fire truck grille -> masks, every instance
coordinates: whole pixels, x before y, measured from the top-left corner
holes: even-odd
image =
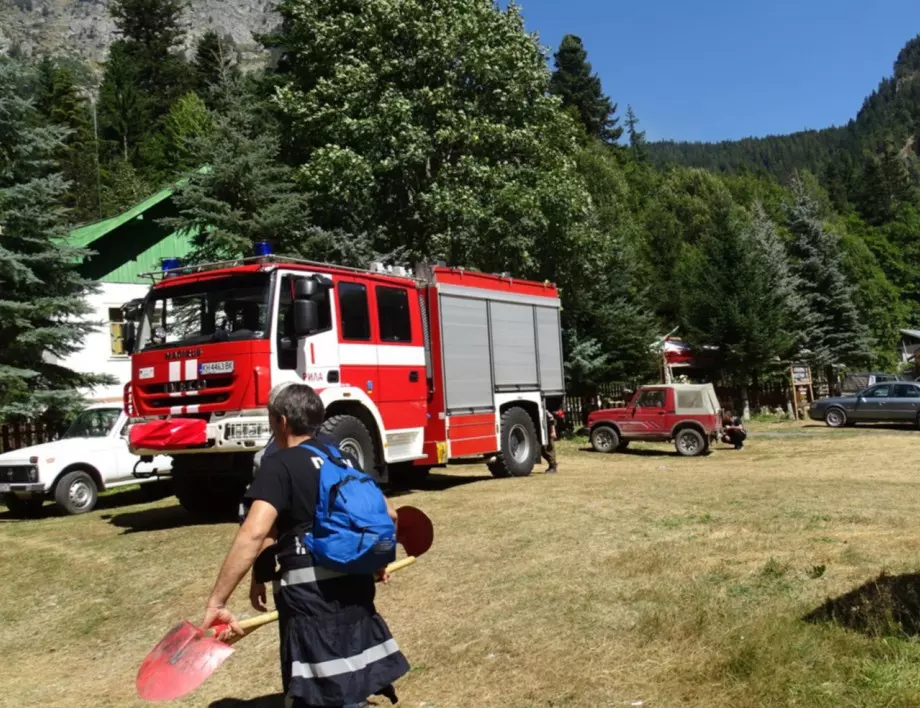
[[[148,384],[141,387],[144,394],[152,395],[159,395],[176,393],[199,392],[207,392],[217,389],[230,388],[233,384],[233,376],[183,381],[178,381]]]
[[[154,409],[168,409],[177,406],[181,406],[196,405],[200,406],[224,403],[229,400],[230,395],[228,391],[223,393],[205,394],[194,396],[190,396],[179,398],[152,398],[147,401],[147,405]]]

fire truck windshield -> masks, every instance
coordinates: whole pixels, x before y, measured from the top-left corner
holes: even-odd
[[[268,335],[270,285],[269,274],[257,273],[232,276],[172,287],[166,286],[155,289],[148,295],[139,328],[137,351],[222,341],[235,341],[264,338]]]

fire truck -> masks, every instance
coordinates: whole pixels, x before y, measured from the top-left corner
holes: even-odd
[[[192,266],[166,262],[146,297],[135,305],[128,337],[132,355],[132,380],[125,388],[125,410],[134,421],[129,433],[131,451],[145,459],[163,453],[171,455],[175,494],[189,512],[210,515],[235,506],[252,477],[254,455],[271,439],[267,408],[271,389],[286,382],[306,382],[318,392],[325,406],[325,421],[320,431],[384,484],[400,476],[418,479],[437,466],[482,460],[496,477],[529,476],[546,440],[545,412],[560,409],[564,392],[559,296],[555,285],[437,265],[408,270],[375,264],[367,271],[264,254],[252,258]]]

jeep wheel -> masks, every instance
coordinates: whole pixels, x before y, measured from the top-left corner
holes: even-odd
[[[54,494],[57,505],[67,514],[74,515],[90,512],[95,506],[98,496],[98,489],[94,480],[86,471],[76,470],[63,476],[56,485]]]
[[[825,421],[827,425],[832,428],[837,428],[845,426],[847,422],[847,418],[845,412],[840,408],[833,407],[829,409],[825,415]]]
[[[698,430],[691,428],[685,428],[677,433],[675,437],[675,445],[677,452],[683,456],[697,456],[703,454],[706,449],[706,442],[704,437]]]
[[[590,436],[590,442],[594,450],[601,453],[611,453],[619,449],[622,443],[617,432],[613,427],[606,425],[599,425],[592,430]]]
[[[530,475],[532,471],[539,453],[536,430],[532,419],[526,411],[519,407],[512,407],[505,411],[501,417],[500,449],[493,462],[487,464],[494,477],[521,477]]]
[[[44,500],[43,496],[37,496],[25,498],[21,498],[11,493],[2,495],[2,501],[8,508],[13,517],[22,519],[39,517],[42,511]]]

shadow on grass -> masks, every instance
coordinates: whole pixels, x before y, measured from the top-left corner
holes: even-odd
[[[138,487],[118,488],[104,493],[99,496],[93,511],[115,509],[123,507],[150,503],[171,496],[171,489],[161,484],[154,483],[142,485]],[[12,521],[39,520],[45,518],[64,517],[68,515],[55,504],[46,501],[37,515],[24,518],[14,514],[4,506],[0,505],[0,521]]]
[[[590,447],[582,447],[578,451],[598,455],[610,455],[611,457],[620,456],[649,457],[678,457],[677,453],[673,450],[659,449],[653,449],[643,448],[639,449],[630,447],[624,450],[613,453],[602,453]]]
[[[209,708],[284,708],[284,694],[278,693],[247,700],[232,698],[226,698],[210,703]]]
[[[920,573],[893,576],[882,573],[879,577],[835,599],[831,599],[802,618],[807,623],[832,623],[871,637],[894,636],[920,636]]]
[[[493,479],[492,474],[480,475],[452,475],[432,473],[422,480],[414,482],[397,480],[390,483],[386,493],[388,497],[397,497],[417,491],[446,491],[452,488]]]
[[[114,526],[124,529],[123,534],[164,530],[187,527],[227,523],[237,521],[235,516],[228,514],[221,518],[200,518],[192,515],[181,506],[177,506],[155,508],[113,515],[103,515],[102,518]]]

